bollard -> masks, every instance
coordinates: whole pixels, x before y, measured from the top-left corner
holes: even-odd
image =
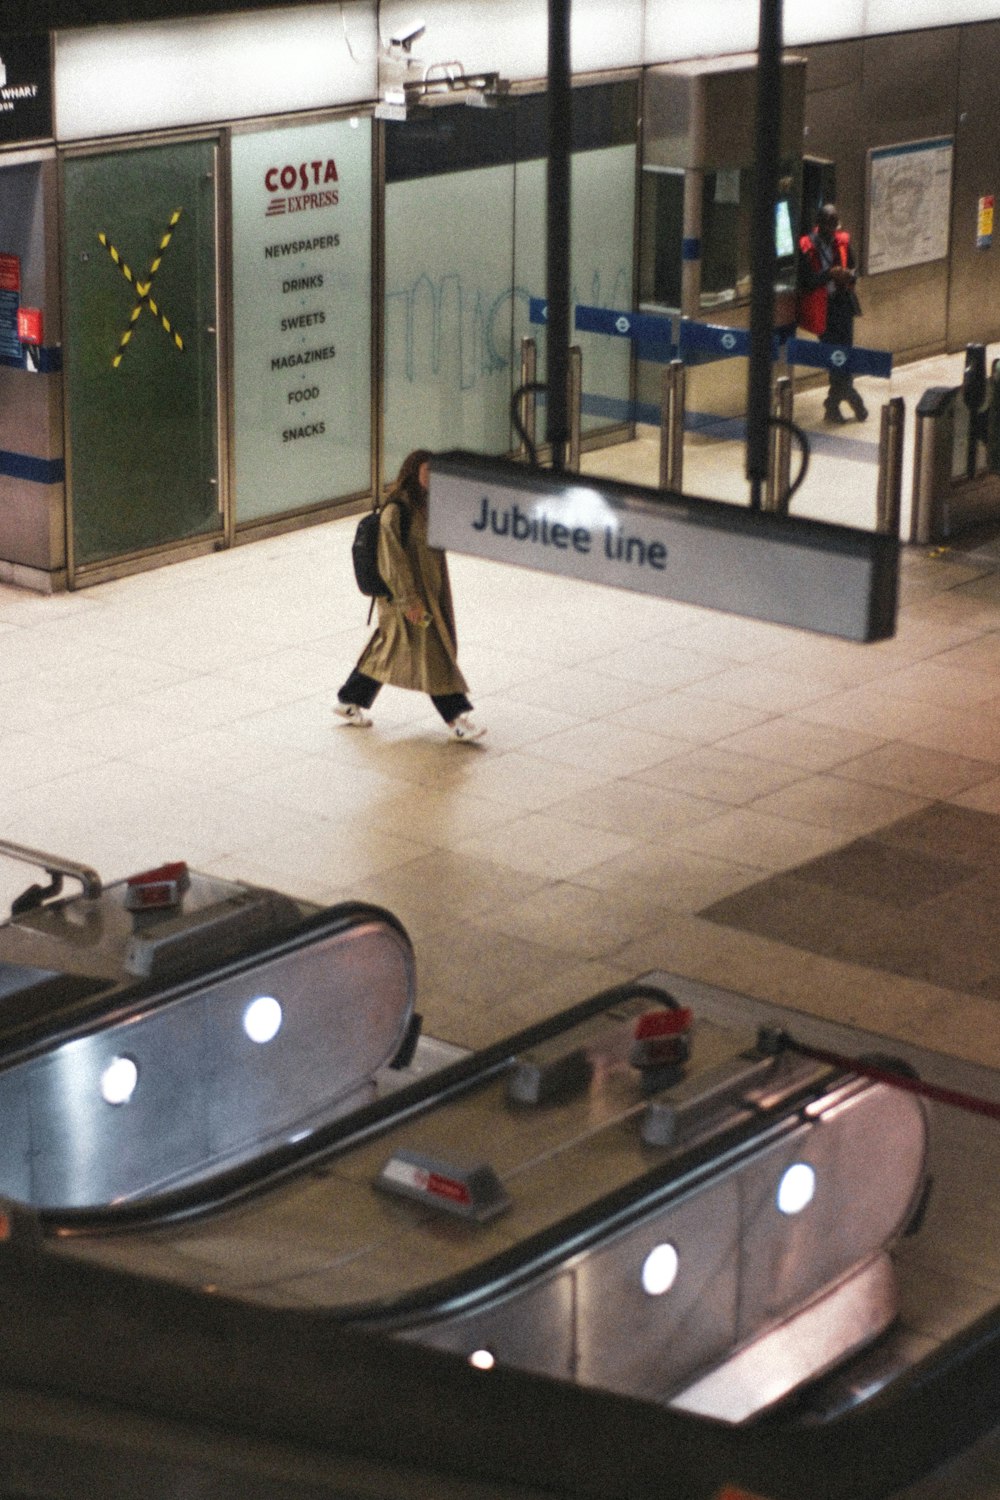
[[[525,390],[520,398],[520,407],[519,414],[522,426],[528,437],[529,442],[521,441],[519,448],[520,458],[527,460],[530,456],[529,441],[532,448],[536,442],[536,417],[537,409],[535,390]],[[530,336],[523,336],[521,342],[521,386],[526,387],[534,384],[536,380],[537,362],[537,348],[535,339]]]
[[[777,514],[788,514],[788,497],[791,481],[791,435],[788,427],[781,424],[792,421],[793,403],[793,389],[791,377],[785,375],[778,377],[775,382],[772,404],[772,416],[780,421],[773,422],[770,429],[769,460],[764,509]]]
[[[569,472],[579,473],[581,460],[582,386],[582,351],[579,345],[572,345],[568,351],[567,388],[567,407],[569,423],[569,436],[566,466]]]
[[[879,446],[878,482],[876,504],[876,532],[898,536],[900,527],[902,483],[903,444],[905,421],[905,404],[902,397],[894,397],[882,406]]]
[[[683,493],[683,458],[686,368],[682,360],[672,360],[664,369],[662,381],[659,481],[659,488],[676,493]]]

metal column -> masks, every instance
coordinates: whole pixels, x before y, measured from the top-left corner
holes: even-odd
[[[903,447],[905,420],[905,404],[902,397],[894,397],[882,407],[879,446],[879,468],[876,507],[876,531],[892,535],[899,535],[901,508]]]
[[[526,440],[523,436],[519,448],[519,454],[522,459],[529,460],[536,445],[536,424],[537,406],[536,391],[532,389],[537,379],[537,348],[535,339],[529,336],[523,336],[521,342],[521,360],[519,410],[519,416]]]
[[[568,349],[566,407],[567,405],[568,437],[566,467],[570,472],[579,473],[581,456],[582,410],[582,351],[579,345],[573,345]]]
[[[772,416],[779,419],[771,425],[768,455],[768,469],[764,508],[773,513],[787,514],[791,476],[791,434],[789,425],[792,419],[793,405],[793,385],[790,376],[778,376],[775,382],[772,404]]]
[[[659,487],[680,494],[683,489],[683,458],[686,374],[686,368],[682,360],[672,360],[664,369],[662,380]]]

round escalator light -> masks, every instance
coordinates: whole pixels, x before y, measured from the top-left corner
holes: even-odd
[[[778,1188],[776,1201],[779,1211],[788,1216],[796,1215],[806,1208],[813,1198],[815,1190],[816,1176],[814,1168],[807,1163],[799,1162],[789,1167],[782,1176]]]
[[[476,1369],[484,1371],[492,1370],[497,1362],[491,1351],[485,1348],[481,1348],[476,1350],[469,1355],[469,1363]]]
[[[268,1043],[276,1036],[282,1024],[283,1014],[281,1004],[272,996],[264,995],[256,998],[247,1005],[243,1015],[243,1027],[249,1039],[258,1044]]]
[[[100,1091],[103,1099],[110,1105],[123,1105],[131,1099],[138,1082],[138,1067],[134,1060],[127,1056],[121,1055],[114,1058],[103,1070],[100,1080]]]
[[[643,1264],[641,1279],[643,1289],[649,1296],[660,1296],[669,1291],[675,1282],[679,1266],[679,1259],[675,1247],[669,1243],[661,1243],[649,1252]]]

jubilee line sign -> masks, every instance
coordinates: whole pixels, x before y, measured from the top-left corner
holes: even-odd
[[[589,582],[630,590],[862,642],[891,638],[895,628],[899,557],[899,537],[600,479],[530,469],[511,461],[452,451],[432,459],[429,510],[429,541],[436,547]]]

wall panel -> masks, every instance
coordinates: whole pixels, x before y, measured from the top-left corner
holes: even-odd
[[[997,74],[1000,69],[1000,21],[963,31],[961,38],[952,228],[951,269],[947,338],[949,349],[960,349],[970,342],[989,342],[1000,339],[1000,234],[995,234],[991,247],[979,249],[976,244],[979,198],[993,194],[1000,202],[1000,122],[996,107]]]

